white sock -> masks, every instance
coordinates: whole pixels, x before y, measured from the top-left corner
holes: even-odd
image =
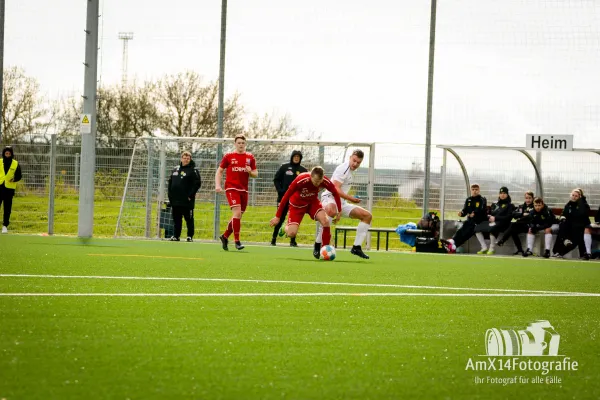
[[[587,254],[591,254],[591,250],[592,238],[591,234],[587,233],[585,233],[584,236],[584,240],[586,251]]]
[[[322,231],[323,233],[322,225],[319,223],[321,222],[316,221],[316,232],[315,243],[322,243]]]
[[[546,250],[550,250],[552,246],[552,236],[554,236],[550,233],[546,233],[545,236],[545,248]]]
[[[527,236],[527,250],[533,251],[532,250],[534,246],[535,238],[535,234],[528,233]]]
[[[357,231],[354,243],[354,246],[362,246],[362,245],[367,235],[369,227],[370,229],[370,224],[367,224],[361,221],[358,225],[357,227]]]
[[[490,251],[494,251],[495,246],[496,242],[496,237],[490,234],[490,245],[489,249]]]
[[[485,241],[485,239],[483,233],[479,232],[477,232],[476,235],[477,238],[480,243],[481,247],[481,250],[487,250],[487,245]]]

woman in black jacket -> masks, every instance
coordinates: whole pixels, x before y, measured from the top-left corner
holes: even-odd
[[[560,218],[560,223],[558,237],[553,250],[556,253],[560,256],[564,256],[583,242],[585,228],[590,225],[589,213],[590,209],[582,189],[578,188],[571,191],[570,199],[564,208]],[[589,260],[589,253],[585,255]]]
[[[545,247],[544,258],[550,258],[550,250],[552,242],[552,227],[556,222],[556,217],[544,202],[542,198],[536,198],[534,201],[534,209],[530,215],[530,220],[528,224],[527,245],[527,249],[523,254],[524,258],[533,254],[532,250],[535,242],[535,235],[537,232],[544,231]]]
[[[491,209],[491,213],[488,217],[488,221],[482,222],[475,227],[476,236],[481,245],[481,250],[476,254],[495,254],[494,248],[496,243],[496,239],[499,234],[507,229],[513,217],[514,207],[511,201],[507,187],[501,187],[499,193],[498,201],[492,204]],[[490,248],[488,250],[483,233],[489,233],[490,237]]]
[[[529,223],[531,219],[530,215],[534,209],[534,193],[528,190],[525,194],[525,202],[513,211],[513,218],[517,220],[511,223],[508,229],[504,233],[501,240],[497,244],[501,247],[505,242],[511,236],[517,249],[514,255],[518,255],[519,254],[524,255],[524,253],[521,242],[519,238],[519,234],[529,232]]]

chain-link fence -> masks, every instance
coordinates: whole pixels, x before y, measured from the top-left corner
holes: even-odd
[[[23,181],[19,182],[13,207],[10,230],[19,233],[47,233],[76,235],[78,224],[78,196],[80,152],[79,145],[59,143],[54,147],[45,143],[14,143],[15,158],[19,161],[23,172]],[[369,155],[355,174],[354,193],[363,199],[363,207],[372,204],[373,226],[392,228],[410,221],[416,222],[421,217],[424,185],[424,149],[422,145],[379,143],[374,146],[375,152],[372,190],[373,196],[369,198]],[[309,168],[322,161],[328,175],[348,157],[354,147],[350,144],[319,155],[319,146],[287,146],[274,149],[252,149],[250,142],[248,150],[255,153],[259,162],[259,179],[251,181],[249,209],[245,217],[250,225],[253,241],[268,241],[270,233],[268,221],[275,211],[277,197],[272,180],[279,165],[289,161],[291,149],[299,147],[306,153],[305,162]],[[516,150],[456,148],[471,183],[478,182],[489,202],[494,201],[501,186],[508,186],[513,203],[522,203],[525,191],[536,191],[536,174],[531,162]],[[593,210],[600,204],[600,155],[589,152],[545,152],[538,158],[546,202],[552,207],[562,207],[568,200],[570,191],[576,187],[582,187]],[[96,153],[94,236],[114,236],[130,167],[143,169],[141,179],[145,185],[147,174],[142,159],[134,157],[132,164],[133,142],[130,147],[109,148],[98,147]],[[446,155],[445,183],[442,189],[443,148],[432,150],[429,210],[440,210],[443,190],[445,216],[455,218],[467,195],[465,176],[457,158]],[[214,201],[214,173],[216,166],[215,155],[199,148],[192,150],[203,180],[197,203],[197,237],[212,239],[215,214]],[[148,214],[154,229],[158,221],[158,196],[160,185],[160,153],[156,152],[151,173],[152,183],[152,197],[149,212],[145,200],[135,203],[143,222]],[[164,179],[168,178],[167,172],[177,165],[181,148],[177,147],[168,151],[164,163],[166,169]],[[221,222],[228,220],[229,211],[223,199],[221,205]],[[311,242],[312,228],[305,227],[301,242]],[[54,202],[50,201],[50,184],[54,173]],[[55,171],[50,171],[50,162],[53,152],[56,158]],[[147,236],[144,228],[130,236]],[[151,237],[161,236],[164,232],[153,231]],[[145,199],[146,186],[144,186],[140,198]],[[354,221],[343,221],[343,225],[352,225]],[[53,222],[52,231],[49,227],[49,218]]]

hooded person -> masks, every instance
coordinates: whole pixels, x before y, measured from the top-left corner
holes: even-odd
[[[2,151],[2,158],[0,161],[0,206],[4,203],[4,207],[2,233],[8,233],[8,228],[10,221],[12,207],[12,203],[17,184],[22,178],[21,168],[17,160],[14,159],[14,152],[11,146],[6,146]]]
[[[495,254],[495,250],[496,240],[499,234],[507,230],[511,222],[515,208],[512,203],[508,188],[504,186],[499,189],[499,196],[497,201],[493,203],[490,209],[490,215],[488,215],[488,221],[480,222],[475,228],[475,234],[481,246],[481,250],[477,254],[487,254],[491,255]],[[484,233],[489,233],[490,239],[490,247],[488,248],[484,237]]]
[[[294,150],[291,154],[289,163],[282,164],[276,173],[273,180],[278,195],[277,200],[277,205],[278,207],[287,190],[296,177],[301,173],[308,172],[308,171],[301,163],[303,157],[302,152],[298,150]],[[288,211],[288,205],[286,204],[281,216],[280,221],[274,228],[271,245],[275,246],[278,234],[283,237],[282,226]],[[295,238],[291,238],[289,246],[296,247],[297,245]]]
[[[169,240],[174,241],[179,241],[182,228],[182,218],[185,218],[187,229],[187,242],[192,242],[194,234],[194,217],[193,213],[195,205],[195,198],[196,194],[201,187],[201,180],[199,172],[196,168],[195,164],[191,157],[191,152],[184,151],[181,157],[181,161],[179,165],[173,169],[168,181],[168,196],[171,206],[174,223],[174,236]]]

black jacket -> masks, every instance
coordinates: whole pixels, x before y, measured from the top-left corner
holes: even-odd
[[[493,203],[491,207],[491,213],[490,215],[495,217],[496,224],[503,225],[508,225],[513,218],[514,206],[511,201],[510,195],[507,198],[503,200],[499,198],[497,202]]]
[[[6,146],[2,151],[3,164],[4,168],[4,173],[6,174],[10,168],[10,166],[13,160],[14,156],[14,152],[11,146]],[[21,166],[19,163],[16,169],[15,174],[13,180],[14,182],[18,182],[22,179],[22,175]],[[10,151],[11,153],[11,157],[5,157],[4,155],[6,151]],[[14,189],[8,189],[6,190],[10,190],[14,192]],[[1,186],[5,186],[3,183]]]
[[[195,205],[195,195],[201,187],[201,180],[199,172],[195,167],[193,159],[187,166],[180,165],[173,169],[168,181],[168,195],[171,206],[181,206],[193,209]]]
[[[279,169],[276,173],[273,181],[278,194],[277,202],[280,202],[290,185],[293,181],[299,174],[304,172],[308,172],[308,170],[300,164],[302,160],[302,155],[301,151],[294,150],[291,155],[289,163],[282,164]],[[297,165],[293,163],[293,159],[295,155],[300,155],[300,161]]]
[[[535,209],[530,213],[531,218],[528,225],[532,230],[537,231],[549,228],[556,223],[556,217],[548,206],[545,204],[541,211],[536,213]]]
[[[597,224],[600,223],[600,206],[597,212],[595,217],[595,221]]]
[[[579,200],[575,202],[569,201],[565,206],[561,215],[561,217],[565,217],[566,221],[575,228],[583,228],[591,223],[589,216],[590,207],[584,195]]]
[[[531,215],[534,210],[534,206],[533,202],[530,204],[528,204],[524,202],[524,203],[515,208],[514,212],[512,217],[520,222],[529,222],[531,219]],[[526,213],[530,215],[527,216],[522,215]]]
[[[479,195],[474,197],[472,196],[468,197],[465,201],[464,207],[461,211],[461,216],[466,217],[470,220],[476,223],[479,223],[487,220],[487,201],[485,197]],[[473,211],[475,214],[473,218],[469,216]]]

